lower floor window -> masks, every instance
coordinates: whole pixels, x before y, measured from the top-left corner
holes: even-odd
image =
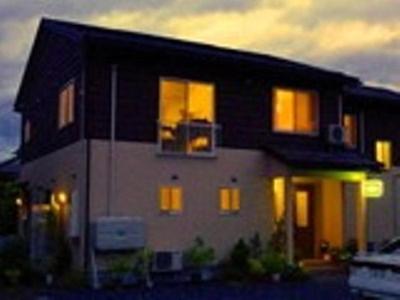
[[[220,189],[219,194],[219,200],[220,212],[223,213],[235,213],[239,212],[240,208],[240,192],[239,188],[235,188],[225,187]]]
[[[164,186],[160,188],[160,211],[163,213],[173,214],[180,213],[182,210],[183,205],[182,194],[182,189],[181,187],[171,186]]]

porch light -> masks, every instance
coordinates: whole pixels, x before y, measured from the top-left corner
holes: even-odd
[[[20,207],[23,205],[23,202],[21,198],[17,198],[15,202],[16,205]]]
[[[67,202],[67,194],[64,192],[60,192],[58,195],[58,203],[62,205],[66,204]]]
[[[384,194],[384,184],[383,180],[379,179],[368,179],[363,181],[362,186],[362,193],[364,197],[369,198],[379,198],[383,196]]]

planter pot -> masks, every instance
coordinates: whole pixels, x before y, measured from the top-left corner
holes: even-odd
[[[277,282],[276,283],[281,281],[281,274],[279,273],[273,273],[271,277],[273,282]]]
[[[192,282],[204,282],[209,281],[213,279],[215,274],[214,269],[211,267],[202,267],[200,268],[196,268],[192,269],[190,273],[191,275],[190,277]]]

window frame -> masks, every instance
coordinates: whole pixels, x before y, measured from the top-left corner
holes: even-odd
[[[208,152],[180,152],[166,151],[162,149],[162,144],[161,140],[160,131],[157,127],[157,155],[163,156],[186,157],[214,158],[216,157],[217,143],[217,135],[216,131],[221,127],[217,123],[216,118],[217,114],[216,111],[217,107],[216,102],[217,90],[216,92],[217,86],[215,82],[207,81],[200,79],[192,79],[184,78],[177,76],[163,76],[158,76],[158,119],[157,123],[159,127],[162,122],[161,113],[161,86],[163,81],[173,81],[183,83],[187,86],[191,83],[195,83],[207,85],[211,85],[213,89],[213,93],[212,122],[210,122],[213,131],[212,138],[213,147],[212,151]],[[184,104],[185,110],[188,110],[188,95],[186,87],[185,90],[185,97]]]
[[[219,215],[224,216],[235,216],[240,215],[242,208],[242,194],[241,189],[239,186],[233,185],[223,185],[218,188],[218,207]],[[229,190],[229,205],[230,209],[229,210],[225,210],[221,209],[221,191],[225,189]],[[232,209],[233,205],[232,206],[233,200],[233,193],[231,192],[236,189],[238,190],[239,198],[239,209],[237,210]]]
[[[179,185],[174,185],[166,184],[164,185],[159,185],[158,190],[158,207],[159,215],[164,216],[175,216],[182,215],[184,210],[184,194],[183,187]],[[171,195],[172,191],[175,187],[176,188],[180,189],[180,196],[181,194],[180,205],[181,206],[180,210],[173,210],[171,209],[172,205],[171,199],[172,199]],[[162,207],[162,198],[161,194],[163,188],[167,188],[168,189],[169,199],[169,206],[168,210],[163,210]]]
[[[75,78],[72,78],[66,82],[59,88],[57,96],[57,109],[58,107],[57,114],[57,124],[58,130],[62,130],[66,128],[75,123],[76,119],[75,113],[76,103],[76,82]],[[61,124],[61,94],[71,86],[71,84],[73,88],[72,107],[70,118],[70,120],[65,119],[63,124]],[[66,106],[67,107],[67,111],[69,111],[71,104],[68,100]]]
[[[282,134],[296,136],[303,136],[316,137],[320,135],[321,126],[320,121],[320,94],[318,90],[314,89],[296,88],[288,86],[273,86],[271,93],[271,132],[278,134]],[[294,92],[301,92],[310,93],[316,99],[315,108],[315,120],[316,128],[312,132],[283,130],[281,129],[275,129],[275,119],[274,115],[275,111],[275,98],[277,90],[286,90]],[[295,107],[295,117],[296,119],[296,104]]]

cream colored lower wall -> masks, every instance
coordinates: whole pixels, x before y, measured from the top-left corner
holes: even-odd
[[[261,151],[218,149],[216,158],[203,158],[171,157],[157,155],[157,149],[155,144],[117,142],[115,146],[115,195],[111,204],[111,216],[138,216],[144,218],[146,229],[147,245],[154,250],[182,250],[190,246],[196,236],[200,236],[209,244],[215,248],[219,258],[223,258],[240,237],[248,239],[257,231],[265,241],[273,229],[273,202],[271,196],[271,187],[267,185],[267,176],[286,174],[285,168],[272,159],[268,159],[265,153]],[[106,215],[108,183],[108,167],[107,158],[109,147],[107,142],[99,141],[92,141],[91,174],[91,188],[90,192],[92,221],[98,217]],[[183,188],[184,208],[181,215],[161,215],[159,209],[158,189],[163,185],[181,186]],[[239,215],[223,215],[219,214],[218,189],[226,186],[239,186],[241,193],[241,209]],[[231,181],[236,179],[236,183]]]
[[[50,190],[54,193],[65,192],[70,195],[73,190],[77,191],[77,195],[79,219],[79,225],[80,236],[76,245],[74,244],[76,263],[82,263],[82,255],[83,251],[84,209],[86,175],[85,171],[86,161],[86,142],[82,141],[68,146],[31,162],[23,164],[19,180],[28,183],[28,188],[31,193],[31,198],[33,203],[43,201],[45,190]]]
[[[368,240],[372,242],[381,242],[392,238],[400,233],[400,216],[399,204],[400,196],[400,168],[393,168],[392,170],[373,176],[383,180],[385,189],[384,196],[376,199],[368,199],[368,226],[367,230],[368,234]]]

